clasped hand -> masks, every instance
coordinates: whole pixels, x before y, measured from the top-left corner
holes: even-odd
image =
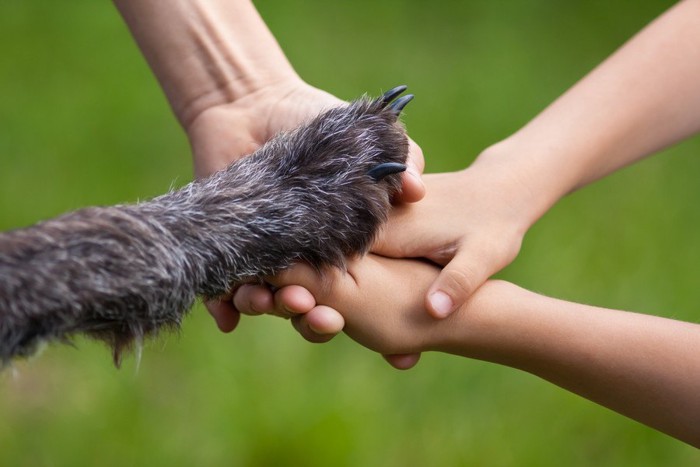
[[[519,187],[517,175],[498,165],[487,152],[469,168],[459,172],[421,176],[424,158],[419,147],[411,140],[409,168],[402,181],[402,191],[369,256],[351,261],[347,274],[328,270],[323,278],[301,265],[269,280],[277,289],[256,285],[243,285],[226,297],[205,304],[223,332],[231,332],[237,325],[241,315],[272,314],[289,318],[303,337],[312,342],[326,342],[343,329],[361,344],[386,355],[390,363],[399,368],[409,368],[418,361],[418,352],[428,349],[429,330],[461,306],[487,278],[511,262],[518,253],[523,235],[529,225],[521,214],[527,201],[512,187]],[[298,80],[267,87],[257,93],[227,104],[204,110],[187,128],[194,155],[196,176],[204,176],[253,151],[278,132],[291,128],[325,109],[343,102]],[[414,317],[412,327],[405,320],[407,313]]]

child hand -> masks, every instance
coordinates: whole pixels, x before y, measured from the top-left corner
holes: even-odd
[[[313,312],[333,316],[329,309],[339,310],[344,322],[344,331],[357,342],[370,349],[386,355],[416,354],[425,350],[437,350],[450,325],[449,320],[437,321],[424,312],[423,297],[431,283],[438,276],[439,268],[421,261],[392,259],[371,254],[350,262],[347,273],[334,269],[321,274],[305,264],[299,264],[269,280],[276,286],[289,290],[293,287],[300,287],[313,298],[302,308],[306,315],[291,316],[296,328],[309,340],[314,335],[307,333],[306,324],[316,333]]]

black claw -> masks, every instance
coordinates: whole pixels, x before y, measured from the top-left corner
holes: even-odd
[[[386,176],[402,172],[406,170],[406,164],[391,162],[380,164],[372,168],[368,171],[368,175],[378,182],[385,178]]]
[[[408,94],[396,100],[389,105],[389,107],[394,114],[398,116],[406,105],[414,98],[414,95]]]
[[[391,89],[383,94],[382,99],[382,107],[384,107],[394,100],[397,97],[401,94],[407,89],[407,85],[400,85]]]

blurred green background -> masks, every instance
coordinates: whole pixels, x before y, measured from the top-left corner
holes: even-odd
[[[410,372],[393,371],[380,358],[342,336],[321,347],[305,343],[283,319],[245,319],[233,335],[220,334],[202,307],[196,307],[180,333],[147,345],[138,370],[132,357],[120,371],[113,368],[106,348],[78,339],[76,348],[53,345],[38,357],[0,375],[0,466],[204,466],[327,465],[350,466],[481,466],[700,465],[700,452],[519,371],[445,355],[429,354]],[[456,170],[467,165],[481,150],[517,129],[669,5],[671,1],[368,1],[340,2],[275,0],[257,5],[302,78],[345,99],[406,83],[417,96],[404,117],[411,135],[425,150],[428,171]],[[158,194],[191,179],[189,147],[155,81],[111,3],[104,1],[3,0],[0,4],[0,229],[19,227],[81,206],[133,201]],[[700,200],[700,141],[694,139],[564,199],[528,233],[520,257],[500,276],[533,290],[562,298],[698,321],[700,294],[698,284]]]

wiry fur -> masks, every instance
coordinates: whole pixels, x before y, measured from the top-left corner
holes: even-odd
[[[80,332],[110,344],[117,365],[122,351],[135,340],[155,334],[163,328],[177,328],[197,296],[216,297],[225,293],[232,285],[271,274],[302,260],[317,267],[343,266],[345,257],[365,253],[389,206],[390,198],[400,186],[397,174],[378,182],[368,176],[368,170],[380,163],[406,161],[408,142],[395,114],[381,99],[362,99],[342,108],[331,109],[295,131],[276,137],[252,155],[203,180],[193,182],[179,190],[136,205],[85,208],[33,226],[0,234],[0,366],[14,357],[30,355],[41,340],[64,340]]]

